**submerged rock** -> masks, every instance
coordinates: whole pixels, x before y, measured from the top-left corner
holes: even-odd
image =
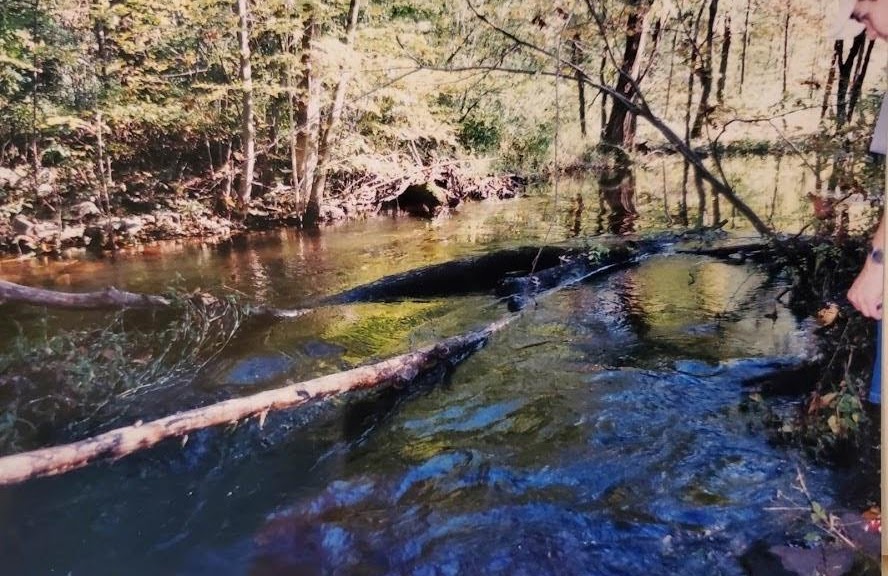
[[[224,377],[224,385],[246,386],[258,384],[286,374],[293,362],[290,358],[280,355],[272,356],[255,356],[239,361],[227,373]]]

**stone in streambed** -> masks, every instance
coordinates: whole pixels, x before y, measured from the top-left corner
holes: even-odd
[[[271,380],[287,373],[294,362],[289,358],[281,355],[269,355],[265,356],[254,356],[238,361],[223,377],[224,385],[247,386],[254,385]]]

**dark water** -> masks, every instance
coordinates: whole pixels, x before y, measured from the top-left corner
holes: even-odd
[[[744,381],[810,355],[811,325],[790,315],[775,298],[783,290],[750,267],[685,256],[666,256],[548,296],[449,374],[432,375],[410,389],[356,395],[269,417],[261,430],[255,421],[191,435],[183,448],[177,440],[120,461],[0,490],[0,573],[18,574],[743,574],[738,555],[758,537],[805,529],[806,511],[770,511],[768,507],[787,507],[799,469],[824,506],[833,502],[835,473],[810,465],[790,449],[769,445],[754,416],[740,411]],[[275,305],[290,305],[390,273],[551,233],[543,225],[523,226],[503,212],[481,207],[445,222],[381,221],[356,225],[312,239],[286,234],[261,237],[222,250],[203,248],[82,265],[89,273],[68,272],[71,287],[117,284],[145,291],[164,286],[178,273],[184,286],[237,290]],[[248,327],[196,375],[187,393],[146,394],[131,409],[161,414],[176,408],[177,397],[198,404],[222,394],[237,395],[332,371],[470,329],[506,313],[492,297],[481,295],[418,302],[340,306],[293,322]],[[34,284],[60,285],[63,272],[34,266],[13,271]],[[104,320],[93,315],[57,314],[48,323],[59,328]],[[27,329],[37,312],[18,310],[5,312]],[[569,236],[566,224],[555,235]]]

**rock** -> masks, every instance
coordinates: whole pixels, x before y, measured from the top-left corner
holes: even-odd
[[[155,213],[155,224],[159,230],[165,235],[175,236],[176,235],[182,235],[183,231],[180,214],[168,211],[160,211]]]
[[[102,226],[90,226],[85,228],[83,235],[85,243],[91,249],[100,250],[105,246],[106,240],[105,231]]]
[[[13,231],[18,235],[33,235],[36,225],[34,221],[19,213],[18,215],[14,216],[11,223]]]
[[[0,188],[9,189],[15,189],[22,178],[18,173],[8,168],[0,167]]]
[[[779,559],[784,569],[791,574],[802,576],[818,574],[824,576],[842,576],[848,573],[854,564],[855,557],[854,552],[846,547],[829,546],[810,548],[791,547],[784,545],[772,546],[770,552]]]
[[[97,216],[101,214],[101,212],[94,202],[89,201],[85,201],[71,207],[70,212],[72,218],[77,219],[81,219],[92,216]]]
[[[58,235],[60,231],[60,226],[54,222],[44,221],[38,221],[34,227],[34,234],[43,241]]]
[[[120,225],[118,229],[125,235],[136,236],[141,231],[144,226],[143,221],[138,217],[129,217],[120,220]]]
[[[52,195],[55,191],[51,184],[47,183],[44,183],[37,186],[37,195],[40,197],[46,197]]]
[[[36,251],[39,245],[38,241],[34,238],[28,235],[17,235],[13,240],[13,245],[17,245],[21,251],[25,252],[28,251]]]
[[[428,217],[433,217],[438,215],[447,205],[448,199],[446,190],[445,190],[433,182],[428,182],[423,184],[415,184],[407,187],[397,198],[397,203],[399,208],[415,216]]]
[[[60,234],[59,239],[61,243],[78,240],[84,237],[85,233],[85,226],[81,225],[76,225],[74,226],[68,226],[63,229]]]
[[[320,211],[321,219],[327,222],[335,222],[345,220],[347,216],[346,212],[340,207],[332,205],[323,205]]]

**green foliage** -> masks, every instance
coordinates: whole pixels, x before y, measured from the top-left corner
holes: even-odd
[[[528,134],[513,134],[509,139],[503,138],[501,164],[505,168],[509,170],[522,170],[539,171],[548,163],[553,134],[552,129],[549,125],[542,124],[538,126]]]
[[[492,120],[470,117],[461,122],[458,140],[465,147],[473,151],[480,153],[486,153],[498,149],[501,139],[500,128],[496,122]]]
[[[436,15],[430,9],[416,6],[411,4],[403,3],[395,4],[390,8],[390,15],[392,19],[407,19],[416,22],[433,19]]]

